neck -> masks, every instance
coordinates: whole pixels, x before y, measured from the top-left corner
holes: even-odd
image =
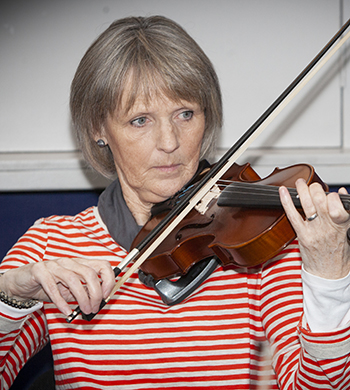
[[[152,205],[147,209],[141,210],[140,207],[136,208],[133,208],[131,203],[130,205],[129,202],[126,202],[132,214],[135,219],[136,223],[140,226],[144,226],[149,219],[151,215],[151,212],[150,212]]]
[[[145,224],[149,219],[151,215],[151,209],[154,205],[151,203],[142,202],[137,196],[131,196],[134,194],[129,194],[128,191],[124,192],[123,190],[123,194],[126,204],[134,218],[138,226],[144,226]]]

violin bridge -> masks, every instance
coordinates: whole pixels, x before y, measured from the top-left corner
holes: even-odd
[[[208,206],[211,201],[211,200],[216,199],[220,196],[221,192],[221,191],[217,184],[215,184],[204,196],[200,201],[195,207],[195,208],[200,214],[204,215],[208,209]]]

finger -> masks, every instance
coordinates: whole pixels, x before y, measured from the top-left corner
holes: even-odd
[[[344,195],[348,195],[348,192],[346,188],[345,187],[341,187],[340,189],[339,187],[338,193]]]
[[[307,222],[311,222],[318,217],[320,210],[316,206],[314,197],[318,197],[320,188],[321,188],[318,183],[312,183],[316,185],[308,186],[304,179],[298,179],[295,184],[303,211]],[[312,191],[313,195],[310,195]]]
[[[52,301],[63,314],[67,316],[72,313],[72,311],[68,303],[63,297],[60,292],[58,288],[56,278],[54,278],[51,272],[49,272],[42,262],[33,265],[32,274],[33,272],[33,277],[37,284],[41,287],[47,297],[42,299],[44,300],[47,299],[48,301]]]
[[[328,216],[328,207],[327,196],[322,186],[318,183],[312,183],[308,188],[309,192],[309,196],[313,205],[313,206],[317,213],[320,217],[324,217]]]
[[[54,303],[60,307],[61,303],[62,295],[59,291],[58,284],[61,284],[69,293],[69,295],[74,297],[77,301],[83,312],[87,314],[98,311],[99,305],[102,299],[102,292],[100,280],[94,269],[88,266],[86,266],[76,259],[62,258],[55,261],[48,262],[46,267],[51,275],[47,275],[47,279],[40,277],[38,281],[40,282],[44,290]]]
[[[340,198],[338,193],[333,192],[329,194],[328,194],[327,198],[328,204],[328,208],[330,217],[334,223],[338,224],[342,224],[348,221],[349,219],[349,215],[347,211],[346,211]]]
[[[105,260],[95,260],[79,259],[74,259],[74,261],[87,268],[80,268],[80,275],[83,275],[84,288],[87,291],[90,302],[92,312],[96,313],[99,310],[102,299],[107,298],[110,294],[115,285],[115,275],[113,270],[109,262]],[[90,314],[87,311],[86,314]]]
[[[296,231],[301,227],[303,223],[303,219],[300,214],[296,209],[293,202],[289,192],[287,188],[285,186],[281,186],[279,189],[280,199],[285,212],[290,222]]]
[[[109,263],[108,262],[108,266],[104,267],[101,268],[99,272],[102,282],[102,286],[103,298],[105,299],[109,296],[115,285],[115,275],[113,270]]]
[[[103,298],[107,298],[114,287],[115,283],[115,275],[113,270],[109,262],[104,260],[91,260],[81,259],[77,258],[79,259],[74,259],[78,262],[93,269],[98,276],[100,277],[99,282],[102,288],[102,292]]]
[[[68,281],[68,285],[69,289],[76,299],[82,311],[86,314],[98,312],[103,296],[101,281],[98,268],[94,262],[87,262],[83,260],[75,259],[74,258],[73,265],[71,265],[69,259],[64,259],[64,265],[65,269],[64,282]]]

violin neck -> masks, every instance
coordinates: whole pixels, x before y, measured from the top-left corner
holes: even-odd
[[[223,190],[217,202],[218,206],[223,207],[239,207],[262,208],[282,208],[282,206],[279,195],[278,186],[256,184],[239,182],[233,182]],[[288,188],[291,197],[296,208],[301,210],[302,208],[296,188]],[[340,198],[346,210],[350,212],[350,195],[346,195],[340,194]]]

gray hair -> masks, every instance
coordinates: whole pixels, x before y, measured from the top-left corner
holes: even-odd
[[[200,158],[210,158],[215,150],[217,135],[222,125],[222,101],[218,79],[212,64],[200,47],[176,22],[161,16],[150,17],[130,17],[114,21],[97,39],[89,48],[79,64],[71,86],[70,106],[73,124],[76,131],[78,142],[85,159],[92,167],[105,176],[110,178],[116,173],[112,154],[108,146],[103,148],[97,146],[96,139],[99,135],[107,117],[120,108],[124,89],[129,76],[133,77],[132,89],[127,98],[127,111],[131,108],[138,95],[142,94],[149,100],[153,92],[161,93],[173,101],[184,100],[197,103],[205,113],[205,129]]]

